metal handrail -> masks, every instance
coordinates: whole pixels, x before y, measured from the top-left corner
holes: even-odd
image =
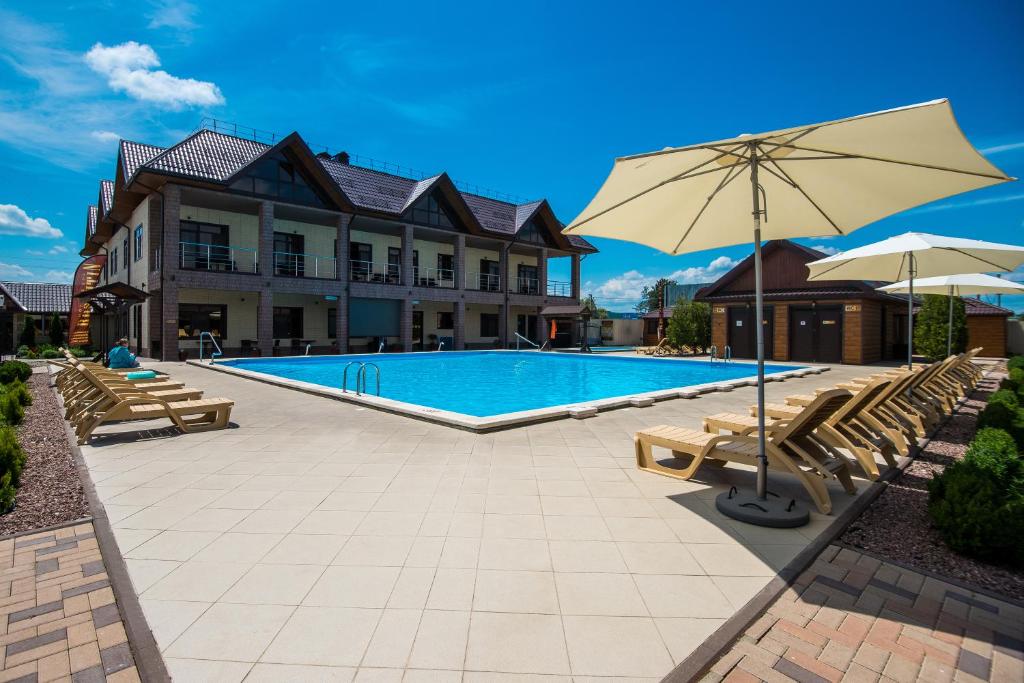
[[[536,278],[521,277],[517,277],[517,293],[524,294],[538,295],[541,293],[540,280]]]
[[[547,296],[553,296],[568,297],[572,296],[572,283],[568,281],[547,280]]]
[[[716,359],[718,351],[717,346],[718,345],[712,344],[709,350],[710,362],[714,362]]]
[[[434,268],[418,266],[414,268],[413,279],[414,286],[445,288],[455,288],[455,270],[443,268]]]
[[[516,338],[516,350],[519,351],[520,349],[520,340],[524,341],[531,345],[535,348],[540,349],[540,345],[525,337],[516,332],[514,334]]]
[[[381,341],[379,345],[378,352],[376,353],[382,353],[386,343],[385,341]]]
[[[731,362],[732,358],[731,346],[727,345],[724,347],[723,362]]]
[[[202,331],[199,336],[199,361],[203,361],[203,341],[204,337],[208,337],[216,350],[217,351],[211,352],[211,364],[214,359],[223,355],[222,351],[212,334],[207,331]]]
[[[186,241],[179,241],[179,269],[216,270],[210,266],[214,264],[226,265],[233,271],[250,272],[255,273],[259,271],[259,263],[258,250],[253,248],[223,245],[206,244]],[[235,257],[235,253],[252,255],[252,263],[239,268],[238,261]],[[186,265],[186,260],[191,260],[191,265]]]
[[[497,292],[501,290],[501,274],[474,272],[467,273],[466,288],[475,290]]]
[[[366,391],[367,371],[371,366],[375,371],[376,383],[376,395],[380,396],[380,368],[374,363],[370,362],[360,363],[359,373],[357,375],[357,395],[359,395],[359,391],[360,377],[362,380],[362,393],[369,393]]]
[[[337,272],[337,257],[322,256],[306,253],[297,253],[278,251],[273,251],[273,266],[275,275],[285,274],[294,277],[307,277],[327,279],[335,279]],[[326,270],[324,277],[319,275],[320,260],[330,263],[330,268]],[[307,274],[306,263],[310,258],[313,262],[313,275]],[[279,256],[286,257],[283,261],[278,261]]]
[[[401,284],[401,267],[396,264],[357,260],[350,260],[349,265],[349,280],[356,282],[381,282],[387,284]]]
[[[350,366],[355,365],[359,365],[361,369],[362,362],[355,361],[351,361],[347,363],[343,370],[343,376],[342,389],[343,393],[347,393],[347,373]],[[359,388],[358,371],[357,369],[356,390],[357,396],[359,393]]]

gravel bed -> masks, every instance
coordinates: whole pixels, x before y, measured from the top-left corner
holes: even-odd
[[[931,525],[927,509],[928,498],[927,483],[950,463],[963,457],[976,430],[977,414],[984,408],[988,395],[998,387],[998,379],[1005,375],[996,374],[993,378],[983,380],[958,413],[948,420],[901,476],[892,482],[839,539],[841,543],[866,551],[879,557],[968,583],[1011,598],[1024,600],[1024,572],[1009,567],[994,565],[959,555],[946,546],[941,536]]]
[[[33,404],[26,408],[24,421],[17,429],[19,440],[27,456],[26,466],[21,475],[21,484],[17,492],[14,510],[0,517],[0,535],[7,535],[58,524],[90,516],[89,507],[66,434],[63,413],[53,392],[49,386],[49,376],[45,373],[33,373],[27,384],[33,396]]]

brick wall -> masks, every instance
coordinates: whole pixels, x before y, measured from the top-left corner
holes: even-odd
[[[983,357],[1007,357],[1006,343],[1007,333],[1007,323],[1006,318],[999,316],[968,316],[967,321],[968,342],[967,347],[968,351],[981,345],[982,349],[979,355]]]
[[[863,303],[859,301],[845,301],[840,303],[843,311],[843,346],[842,355],[843,363],[852,364],[863,364],[862,331]]]
[[[779,361],[789,361],[789,340],[788,336],[789,328],[788,317],[789,307],[785,304],[774,304],[773,356],[773,359]]]
[[[728,319],[726,306],[712,304],[712,344],[719,348],[719,353],[723,353],[724,347],[728,344],[727,331]]]

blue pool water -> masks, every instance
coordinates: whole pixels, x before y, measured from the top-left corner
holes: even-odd
[[[672,360],[601,355],[500,351],[446,352],[263,359],[236,359],[222,363],[237,368],[338,389],[341,385],[344,367],[351,361],[374,362],[380,369],[382,397],[413,404],[480,417],[589,401],[752,376],[756,375],[756,364]],[[765,364],[766,374],[796,369],[802,366]],[[355,365],[348,373],[348,389],[355,389]],[[368,384],[373,394],[374,384],[372,372]]]

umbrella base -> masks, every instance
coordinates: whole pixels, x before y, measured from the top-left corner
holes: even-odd
[[[758,526],[778,528],[790,528],[802,526],[809,522],[810,516],[807,507],[793,499],[785,500],[770,492],[764,500],[758,498],[754,492],[739,492],[734,487],[716,497],[716,507],[722,514],[742,522]]]

